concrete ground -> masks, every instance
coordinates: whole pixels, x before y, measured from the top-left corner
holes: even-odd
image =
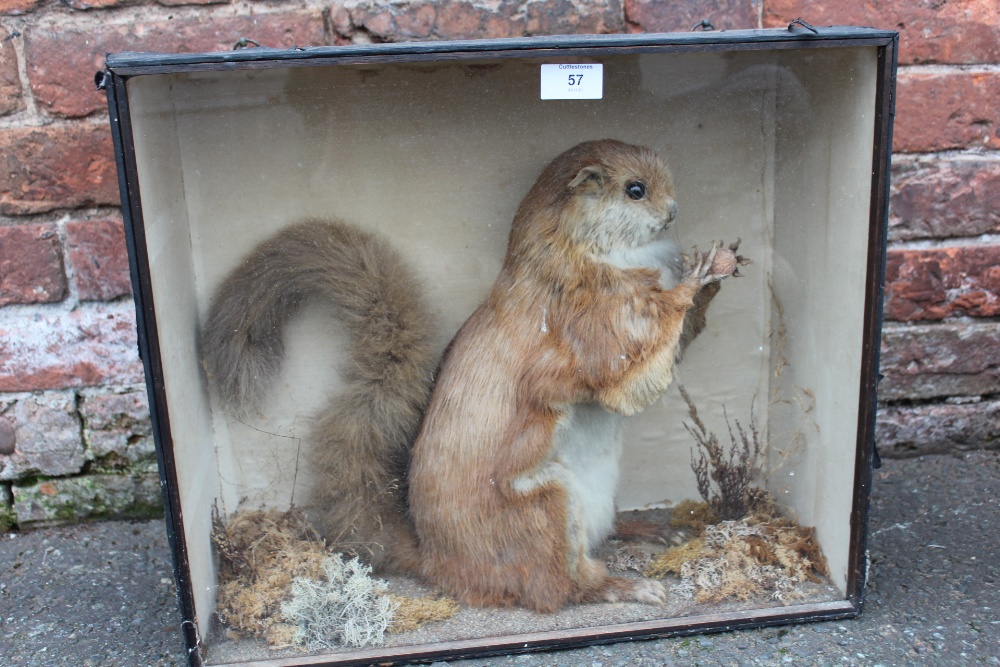
[[[1000,665],[1000,451],[888,461],[876,474],[870,544],[872,567],[865,613],[858,619],[603,646],[564,651],[452,662],[457,666],[515,666],[602,667],[644,665],[859,665]],[[21,666],[63,665],[132,667],[185,664],[168,551],[162,522],[115,522],[73,526],[0,536],[0,665]]]

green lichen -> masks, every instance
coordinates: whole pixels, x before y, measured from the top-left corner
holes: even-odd
[[[164,514],[162,502],[146,502],[141,499],[137,499],[135,503],[128,510],[127,515],[121,518],[138,519],[149,519],[162,518]]]
[[[15,485],[13,490],[15,499],[14,510],[20,525],[43,525],[112,518],[149,518],[162,516],[162,508],[157,494],[151,492],[152,482],[141,476],[136,478],[130,476],[106,474],[91,474],[72,478],[39,479],[34,485]]]
[[[111,452],[102,456],[96,457],[89,463],[88,472],[99,473],[121,474],[130,472],[131,466],[131,462],[126,459],[116,452]]]
[[[7,532],[18,526],[17,525],[17,517],[12,505],[5,504],[0,504],[0,532]]]

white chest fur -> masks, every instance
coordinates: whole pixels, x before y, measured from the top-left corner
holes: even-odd
[[[649,268],[661,270],[660,285],[663,289],[672,289],[679,283],[683,273],[683,260],[681,250],[671,238],[661,238],[647,244],[631,248],[617,250],[603,257],[602,260],[619,268]]]
[[[613,531],[615,511],[615,494],[619,476],[619,466],[622,449],[623,416],[608,411],[596,403],[584,403],[570,407],[556,431],[555,459],[565,468],[568,490],[571,496],[570,519],[570,532],[580,532],[589,550],[604,540]],[[643,246],[617,252],[604,259],[620,268],[652,268],[661,270],[660,286],[670,290],[679,282],[683,269],[680,249],[672,240],[664,238]]]
[[[607,411],[597,403],[585,403],[570,407],[556,431],[555,459],[567,470],[567,491],[570,497],[570,513],[571,533],[575,523],[588,551],[607,537],[613,529],[615,510],[614,498],[619,475],[619,462],[621,454],[623,417]]]

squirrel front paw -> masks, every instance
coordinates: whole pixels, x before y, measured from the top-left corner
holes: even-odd
[[[720,281],[730,276],[740,277],[739,267],[749,265],[752,260],[736,253],[742,240],[738,239],[727,247],[723,247],[724,243],[721,241],[717,244],[713,242],[711,249],[708,253],[703,254],[695,248],[688,259],[689,269],[688,279],[697,283],[699,287]]]

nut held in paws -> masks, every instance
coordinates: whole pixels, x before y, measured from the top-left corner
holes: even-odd
[[[733,250],[726,248],[718,248],[712,263],[711,273],[718,275],[732,275],[737,268],[738,264],[738,258],[736,254]]]

